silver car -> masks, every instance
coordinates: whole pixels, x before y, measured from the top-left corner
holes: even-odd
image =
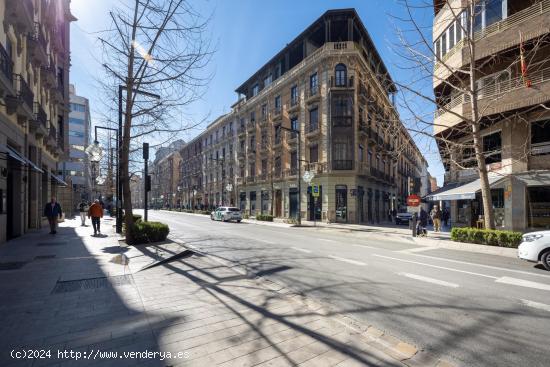
[[[224,221],[224,222],[228,221],[232,221],[241,222],[242,218],[242,214],[239,208],[233,207],[218,207],[216,210],[212,211],[210,216],[212,220]]]

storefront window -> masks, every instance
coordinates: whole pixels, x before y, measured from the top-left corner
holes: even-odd
[[[527,204],[528,226],[531,228],[541,228],[550,229],[550,186],[540,186],[538,187],[528,187],[527,192]]]
[[[347,222],[347,186],[343,185],[337,185],[335,189],[336,200],[336,222]]]

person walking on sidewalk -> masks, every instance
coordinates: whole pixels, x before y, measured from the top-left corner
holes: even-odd
[[[81,219],[81,226],[85,226],[86,218],[88,211],[89,207],[88,202],[84,201],[82,201],[79,205],[79,212]]]
[[[58,219],[62,217],[62,210],[60,204],[56,202],[56,198],[52,196],[50,202],[45,205],[44,212],[44,216],[48,218],[48,220],[50,227],[50,234],[56,234],[57,225]]]
[[[89,207],[88,212],[88,217],[91,218],[92,224],[94,231],[94,236],[98,235],[96,234],[101,234],[100,229],[100,220],[103,216],[103,208],[99,202],[100,201],[96,199],[93,204]]]
[[[441,230],[441,218],[442,214],[438,207],[438,205],[434,205],[434,206],[430,214],[430,216],[432,219],[434,227],[434,232],[440,232]]]

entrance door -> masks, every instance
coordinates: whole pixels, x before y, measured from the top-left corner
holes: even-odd
[[[292,218],[297,218],[298,212],[298,191],[296,188],[293,188],[289,189],[289,217]]]
[[[312,194],[312,188],[311,185],[308,189],[308,220],[312,221],[315,220],[321,220],[322,206],[322,186],[319,186],[319,196],[315,197]]]
[[[343,223],[347,222],[347,185],[336,185],[335,192],[336,198],[335,199],[336,205],[336,222],[340,222]]]
[[[282,191],[280,190],[276,190],[275,193],[275,216],[278,217],[282,217]]]
[[[358,208],[357,209],[359,213],[359,223],[363,223],[365,219],[364,212],[364,199],[363,201],[364,195],[364,190],[362,186],[358,186],[357,193],[357,204]]]

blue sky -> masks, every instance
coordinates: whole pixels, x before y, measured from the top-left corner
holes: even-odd
[[[328,9],[341,8],[355,8],[360,16],[392,76],[396,80],[407,80],[411,71],[404,71],[398,67],[401,60],[392,49],[396,44],[395,21],[390,15],[400,15],[403,10],[396,0],[287,0],[269,1],[247,0],[190,0],[194,7],[205,16],[211,16],[208,33],[217,49],[208,68],[213,77],[202,100],[190,106],[186,114],[191,119],[198,121],[209,115],[209,121],[228,111],[237,98],[234,90],[261,66],[323,13]],[[96,40],[96,32],[106,29],[108,25],[108,12],[118,0],[71,0],[72,13],[79,19],[71,25],[71,83],[75,84],[78,94],[90,99],[93,121],[99,106],[95,78],[103,72],[100,66],[101,51]],[[437,177],[441,186],[443,171],[435,145],[424,138],[418,138],[418,145],[428,161],[431,174]],[[429,22],[434,11],[428,8],[416,10],[415,16]],[[183,133],[181,138],[188,140],[199,133],[201,128]]]

